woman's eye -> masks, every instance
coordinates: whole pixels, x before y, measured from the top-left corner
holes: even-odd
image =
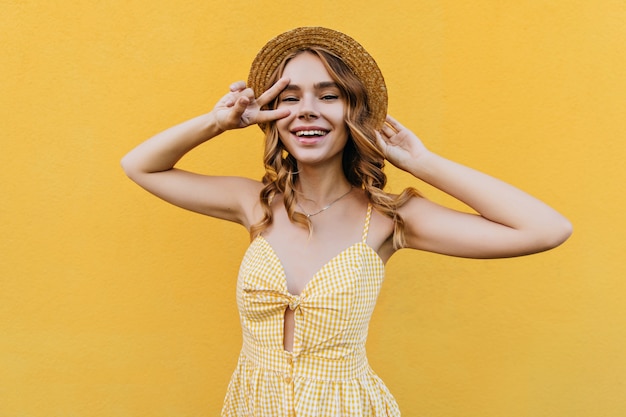
[[[333,94],[327,94],[322,96],[322,100],[334,100],[338,99],[338,96]]]
[[[280,100],[283,102],[294,102],[299,100],[295,97],[291,96],[286,96],[288,97],[284,97]]]

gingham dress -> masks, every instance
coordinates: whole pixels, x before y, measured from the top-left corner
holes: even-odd
[[[361,240],[339,253],[317,272],[299,295],[291,295],[287,289],[285,272],[279,259],[270,244],[260,235],[252,242],[243,259],[238,277],[237,300],[243,332],[243,346],[236,369],[231,379],[222,410],[222,416],[253,417],[360,416],[399,416],[400,412],[394,399],[382,381],[370,368],[366,357],[365,346],[369,323],[384,276],[384,264],[375,251],[366,243],[372,208],[369,204]],[[284,350],[284,315],[287,308],[293,309],[295,323],[293,351]]]

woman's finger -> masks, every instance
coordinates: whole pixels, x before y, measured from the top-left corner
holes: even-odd
[[[390,115],[386,115],[386,125],[390,126],[397,132],[404,129],[404,126]]]
[[[386,140],[380,132],[376,132],[376,141],[378,146],[380,150],[385,151],[387,145]]]
[[[277,109],[275,110],[268,110],[260,111],[257,116],[255,122],[258,123],[265,123],[284,118],[290,115],[291,111],[288,109]]]
[[[289,82],[289,78],[283,77],[278,80],[278,81],[256,99],[259,106],[263,106],[270,102],[280,94],[287,86]]]
[[[227,118],[235,125],[238,125],[250,101],[247,97],[243,96],[237,99],[233,105],[230,113]]]
[[[384,135],[388,138],[390,138],[397,133],[397,132],[390,127],[390,126],[385,124],[381,130]]]
[[[246,84],[245,81],[239,81],[232,83],[230,86],[230,91],[233,92],[238,92],[243,90],[246,88]]]

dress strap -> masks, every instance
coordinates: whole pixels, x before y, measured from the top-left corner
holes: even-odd
[[[362,241],[363,243],[367,243],[367,238],[369,230],[369,226],[371,217],[372,209],[372,204],[368,202],[368,205],[366,217],[362,236]]]

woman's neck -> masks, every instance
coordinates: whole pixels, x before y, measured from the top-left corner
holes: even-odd
[[[342,169],[336,170],[326,168],[322,169],[317,169],[309,167],[300,167],[298,173],[298,180],[296,186],[298,193],[298,199],[301,204],[306,203],[310,204],[313,203],[319,206],[324,206],[350,190],[352,186],[348,181],[344,174]]]

